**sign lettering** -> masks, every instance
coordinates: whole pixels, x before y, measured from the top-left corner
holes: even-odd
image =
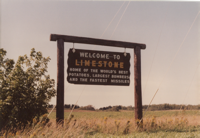
[[[130,53],[127,53],[126,56],[122,53],[116,52],[94,51],[90,50],[86,50],[76,49],[74,53],[70,48],[68,55],[68,63],[67,76],[67,80],[69,83],[78,84],[82,84],[103,85],[116,85],[129,86],[130,84],[130,70],[129,72],[130,66]]]

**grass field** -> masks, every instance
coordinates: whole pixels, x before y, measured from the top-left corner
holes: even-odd
[[[134,117],[134,111],[130,111],[122,110],[119,112],[115,112],[109,111],[111,112],[103,111],[91,111],[79,110],[75,109],[72,114],[73,114],[76,119],[79,118],[98,118],[98,119],[101,118],[108,117],[117,119],[122,118],[133,119]],[[183,111],[173,110],[166,110],[162,111],[150,111],[146,112],[144,117],[153,117],[153,116],[157,117],[161,117],[180,116],[180,115],[187,116],[199,116],[200,118],[200,111],[196,110],[187,110]],[[55,119],[56,117],[56,110],[55,110],[50,114],[49,118],[51,119]],[[71,111],[72,110],[65,110],[64,115],[66,119],[69,115]]]
[[[56,112],[54,111],[50,114],[49,119],[50,117],[50,122],[46,124],[43,122],[38,123],[37,125],[30,129],[28,129],[24,132],[18,131],[15,136],[9,135],[11,137],[22,137],[27,138],[25,137],[40,138],[60,138],[64,137],[68,138],[85,137],[101,138],[108,137],[116,138],[120,137],[125,138],[170,138],[175,137],[180,138],[200,138],[200,111],[195,110],[185,111],[148,111],[144,116],[142,125],[136,126],[134,118],[134,112],[132,111],[109,112],[103,111],[95,111],[75,110],[69,118],[70,110],[65,110],[65,118],[64,127],[56,126]]]

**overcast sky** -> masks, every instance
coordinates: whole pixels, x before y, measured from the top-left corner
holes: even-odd
[[[200,14],[198,14],[200,10],[200,2],[155,2],[121,1],[83,1],[59,1],[53,0],[49,1],[45,0],[35,1],[17,0],[1,0],[1,40],[0,46],[7,51],[7,57],[16,60],[21,55],[29,54],[32,47],[42,52],[45,57],[50,56],[51,60],[48,66],[48,72],[53,79],[57,80],[57,43],[49,40],[51,34],[58,34],[88,37],[140,43],[146,44],[146,49],[141,51],[142,73],[142,98],[143,104],[149,104],[158,87],[160,89],[151,104],[160,104],[164,103],[177,104],[200,104],[200,70],[199,66],[200,60],[199,52],[200,42]],[[131,82],[130,86],[114,86],[78,85],[70,84],[66,81],[67,73],[65,75],[65,104],[75,104],[79,98],[78,105],[83,106],[91,104],[97,108],[112,105],[122,105],[126,106],[130,105],[134,106],[134,88],[133,55],[133,49],[126,49],[127,52],[131,54]],[[124,48],[104,47],[94,45],[74,44],[75,48],[80,49],[84,49],[119,52],[124,52]],[[67,68],[67,60],[69,48],[73,47],[73,43],[65,43],[65,73]],[[52,98],[51,104],[56,104],[56,98]]]

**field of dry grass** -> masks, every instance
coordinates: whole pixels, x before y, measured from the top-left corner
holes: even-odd
[[[43,121],[30,128],[27,128],[24,132],[18,131],[15,135],[10,133],[7,137],[15,137],[19,138],[24,137],[24,138],[28,137],[35,138],[60,138],[64,137],[68,138],[85,137],[146,137],[200,137],[200,111],[154,111],[148,112],[145,116],[141,125],[137,126],[134,119],[134,113],[130,111],[128,112],[121,111],[119,112],[89,111],[85,111],[75,110],[69,119],[64,119],[64,127],[56,125],[55,116],[55,111],[50,116],[50,120],[47,124]],[[65,118],[68,118],[69,113],[70,112],[66,110],[65,114]]]

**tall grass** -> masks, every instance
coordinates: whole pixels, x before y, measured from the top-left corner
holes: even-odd
[[[25,137],[36,138],[60,138],[65,137],[69,138],[82,137],[102,137],[121,136],[126,137],[124,136],[137,137],[152,137],[158,134],[162,137],[173,134],[181,134],[180,136],[184,137],[184,135],[188,136],[189,133],[194,135],[194,137],[199,136],[200,132],[200,116],[198,112],[189,112],[191,113],[185,111],[181,112],[172,112],[166,115],[161,115],[164,111],[160,112],[153,112],[157,114],[150,113],[143,119],[143,123],[139,128],[135,124],[134,116],[129,117],[129,113],[134,114],[131,112],[75,112],[71,115],[69,119],[64,119],[64,126],[56,125],[56,119],[50,117],[50,120],[47,124],[44,120],[36,124],[30,128],[28,127],[23,131],[18,130],[16,134],[8,133],[8,137],[14,137],[18,138],[22,137],[27,138]],[[80,115],[84,115],[81,117],[75,115]]]

